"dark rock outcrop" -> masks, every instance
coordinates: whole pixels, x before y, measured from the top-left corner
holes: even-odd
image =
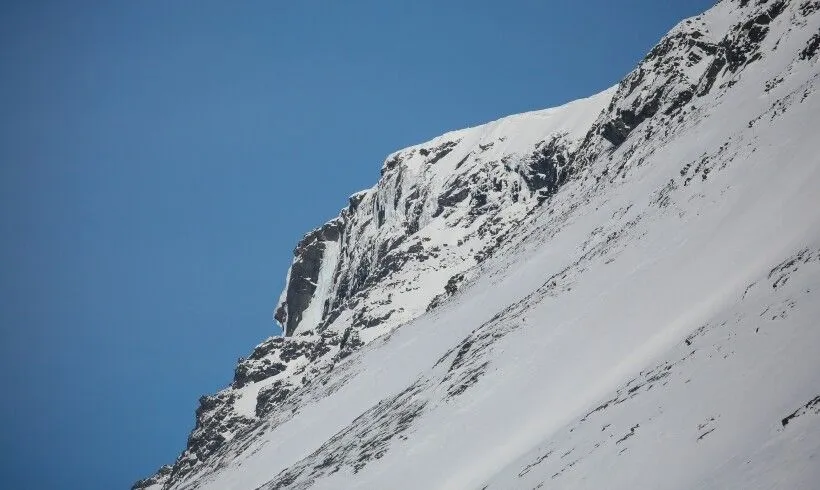
[[[148,488],[152,486],[158,485],[162,486],[167,482],[172,472],[172,466],[168,465],[164,465],[159,468],[155,474],[148,478],[137,480],[131,488],[131,490],[140,490]]]
[[[304,237],[297,246],[294,252],[295,259],[291,267],[286,293],[286,301],[281,304],[277,310],[274,317],[284,327],[286,337],[292,335],[302,318],[302,314],[311,302],[316,286],[327,241],[338,241],[344,229],[344,220],[336,219],[315,230]],[[354,202],[351,198],[351,207],[355,206]]]

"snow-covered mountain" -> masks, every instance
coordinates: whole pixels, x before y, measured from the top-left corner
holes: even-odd
[[[296,248],[284,290],[274,313],[287,335],[266,340],[236,366],[233,384],[216,394],[202,397],[187,447],[175,463],[134,486],[143,489],[418,488],[819,488],[820,484],[820,144],[820,0],[723,0],[710,10],[675,27],[617,87],[561,107],[512,116],[477,127],[456,131],[387,156],[377,186],[353,195],[338,217],[306,235]]]

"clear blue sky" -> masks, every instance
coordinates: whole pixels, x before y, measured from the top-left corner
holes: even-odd
[[[276,330],[270,317],[295,245],[303,233],[336,215],[351,193],[375,184],[385,154],[450,130],[592,94],[618,82],[677,20],[708,8],[709,0],[441,2],[437,1],[355,2],[205,1],[20,1],[0,5],[0,226],[3,266],[0,278],[0,381],[3,385],[0,487],[12,489],[121,489],[173,459],[184,446],[199,395],[218,390],[230,381],[235,360]]]

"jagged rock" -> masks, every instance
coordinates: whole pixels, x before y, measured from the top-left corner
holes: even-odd
[[[159,468],[155,474],[148,478],[139,480],[132,485],[132,490],[140,490],[147,489],[153,486],[160,487],[164,486],[171,474],[173,468],[169,465],[164,465]]]
[[[306,235],[299,243],[294,251],[296,258],[291,266],[287,288],[284,294],[286,299],[275,312],[275,319],[282,324],[286,336],[292,335],[296,327],[302,319],[302,315],[310,303],[315,292],[323,259],[329,242],[337,242],[344,228],[344,222],[341,218],[330,222]]]
[[[266,359],[262,359],[260,363],[253,363],[244,361],[239,363],[235,369],[233,385],[236,388],[240,388],[251,382],[258,382],[276,375],[286,370],[287,366],[284,363],[272,362]]]

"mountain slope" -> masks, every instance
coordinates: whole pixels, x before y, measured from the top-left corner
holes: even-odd
[[[820,445],[820,331],[817,327],[820,280],[820,153],[815,136],[820,108],[817,92],[820,1],[723,1],[706,13],[677,25],[616,88],[561,108],[513,116],[480,127],[454,132],[387,157],[378,186],[353,196],[338,218],[307,235],[299,245],[276,315],[289,337],[268,339],[238,365],[233,386],[202,399],[188,448],[174,465],[136,486],[142,488],[465,488],[610,487],[809,488],[820,479],[816,458]]]
[[[338,217],[306,235],[296,247],[285,289],[275,313],[288,337],[268,339],[237,365],[232,385],[216,395],[202,397],[197,412],[197,424],[188,441],[188,447],[173,468],[162,472],[172,479],[185,477],[236,436],[270,417],[288,417],[281,404],[298,406],[306,385],[315,377],[330,370],[354,350],[441,304],[475,273],[476,266],[492,256],[504,239],[566,179],[566,167],[597,116],[610,101],[613,90],[556,108],[511,116],[478,127],[455,131],[388,156],[382,169],[382,177],[374,188],[355,194]]]

